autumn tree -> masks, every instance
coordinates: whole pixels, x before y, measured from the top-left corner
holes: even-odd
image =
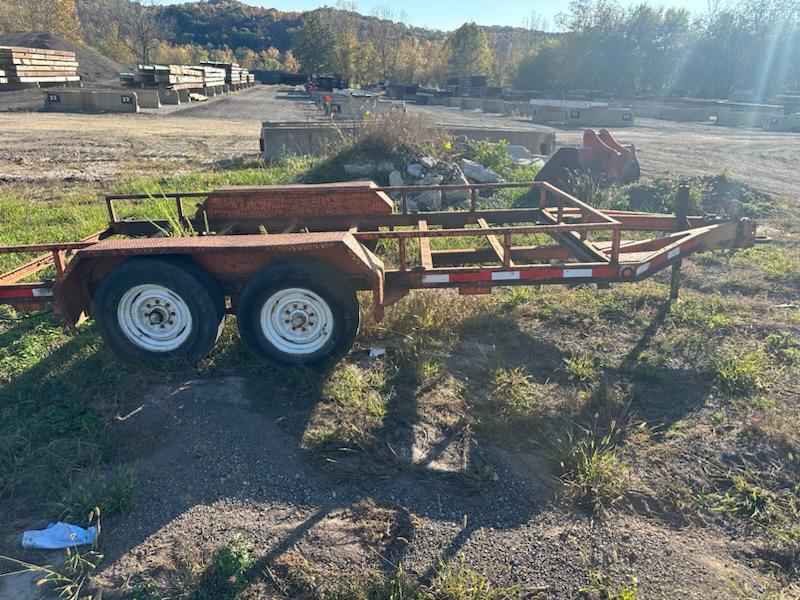
[[[291,50],[287,50],[284,55],[283,62],[283,69],[289,72],[296,73],[300,71],[302,65],[295,57]]]
[[[464,76],[475,75],[485,75],[490,73],[492,62],[492,55],[487,36],[483,28],[473,23],[465,23],[447,37],[444,47],[447,65],[451,74]]]
[[[398,56],[401,44],[401,26],[394,22],[396,13],[388,6],[378,6],[373,9],[372,14],[376,19],[370,26],[370,40],[374,46],[376,59],[380,69],[380,77],[385,81],[397,76]]]
[[[99,37],[93,40],[93,46],[105,56],[123,64],[132,64],[136,62],[136,58],[131,48],[131,43],[120,34],[118,23],[111,23],[106,31]]]
[[[336,37],[334,31],[324,20],[322,14],[318,9],[307,13],[303,17],[303,23],[295,35],[294,54],[301,64],[304,72],[309,73],[322,72],[332,70],[336,56]]]
[[[158,19],[155,0],[132,0],[123,10],[123,15],[137,58],[143,63],[148,65],[151,61],[151,53],[157,41],[166,37],[164,24]]]
[[[81,25],[75,0],[2,0],[0,8],[0,30],[11,31],[45,31],[56,34],[71,41],[77,42],[81,41]]]

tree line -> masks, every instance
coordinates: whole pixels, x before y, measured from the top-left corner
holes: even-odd
[[[301,13],[254,7],[235,0],[209,0],[161,7],[152,0],[3,0],[0,4],[0,31],[51,31],[76,42],[81,40],[121,63],[195,63],[202,60],[237,61],[249,69],[342,73],[356,83],[391,82],[441,85],[450,76],[487,75],[492,84],[557,95],[583,90],[616,94],[672,94],[725,98],[738,89],[752,90],[757,98],[800,88],[800,0],[742,0],[737,4],[721,4],[722,0],[711,0],[703,14],[693,15],[683,9],[656,7],[645,3],[625,8],[615,0],[573,0],[567,11],[556,18],[556,32],[543,32],[547,24],[533,13],[522,27],[490,27],[467,23],[449,33],[408,26],[404,14],[379,6],[369,15],[358,14],[355,0],[338,0],[335,6]]]

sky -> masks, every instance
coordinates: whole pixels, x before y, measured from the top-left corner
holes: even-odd
[[[502,25],[519,26],[534,13],[538,22],[543,18],[548,22],[550,31],[555,29],[555,16],[568,8],[569,0],[552,0],[545,2],[524,2],[509,0],[406,0],[399,1],[384,0],[359,0],[356,4],[358,12],[369,15],[376,6],[389,6],[396,14],[395,20],[399,20],[398,16],[401,11],[405,13],[404,22],[410,25],[443,30],[453,30],[465,22],[472,21],[482,25]],[[324,2],[309,0],[242,0],[248,4],[287,11],[306,11],[325,5],[335,6],[335,0]],[[650,0],[650,4],[682,7],[694,12],[702,12],[707,6],[706,0]],[[641,0],[619,0],[624,5],[638,4]],[[156,0],[164,4],[178,3],[178,0]]]

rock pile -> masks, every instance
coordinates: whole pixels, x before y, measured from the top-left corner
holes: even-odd
[[[347,175],[360,177],[379,176],[388,176],[389,185],[393,187],[418,186],[465,185],[472,183],[494,183],[502,181],[498,174],[474,161],[464,158],[456,162],[441,160],[419,153],[404,153],[398,155],[394,161],[367,162],[346,164],[342,167]],[[424,190],[408,194],[408,207],[410,212],[425,211],[436,211],[452,207],[463,208],[469,203],[469,189],[444,192],[437,190]],[[403,194],[395,193],[395,200],[399,199]]]

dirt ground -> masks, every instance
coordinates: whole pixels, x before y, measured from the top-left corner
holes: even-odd
[[[0,113],[0,128],[3,132],[3,142],[0,146],[0,183],[56,181],[66,182],[87,181],[102,182],[117,179],[123,175],[144,173],[168,166],[175,169],[206,168],[237,158],[258,156],[261,121],[306,120],[319,118],[312,104],[292,95],[284,88],[276,86],[258,86],[235,95],[200,104],[133,115],[46,114],[35,112]],[[786,197],[794,197],[796,192],[796,157],[800,152],[800,135],[646,119],[638,119],[635,126],[614,132],[622,142],[636,144],[644,177],[718,174],[723,170],[750,185]],[[538,126],[500,116],[443,107],[408,107],[436,122],[456,124]],[[562,145],[579,143],[581,132],[576,130],[557,130],[557,142]]]

